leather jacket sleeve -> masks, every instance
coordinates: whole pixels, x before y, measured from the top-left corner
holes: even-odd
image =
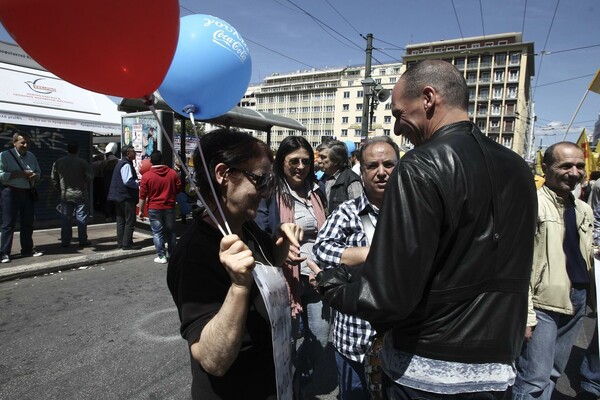
[[[403,319],[410,314],[421,301],[427,285],[431,278],[441,227],[440,210],[444,209],[438,188],[431,176],[422,165],[418,167],[409,161],[405,161],[398,164],[388,183],[380,215],[386,216],[379,219],[370,253],[364,265],[350,270],[326,270],[319,278],[319,285],[327,301],[335,308],[343,312],[361,317],[377,326],[386,325],[391,322]],[[393,283],[410,282],[402,286],[401,290]]]

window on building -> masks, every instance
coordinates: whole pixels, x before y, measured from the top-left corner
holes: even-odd
[[[498,45],[504,45],[508,44],[508,41],[506,40],[500,40],[499,42],[498,40]]]
[[[344,91],[343,94],[343,98],[350,98],[350,92],[348,91]]]
[[[492,104],[491,110],[491,114],[495,116],[499,116],[500,114],[500,104],[494,103],[496,104]]]
[[[341,132],[341,136],[343,137],[347,137],[348,135],[348,130],[346,129],[342,129]]]
[[[291,103],[292,102],[296,102],[298,100],[298,96],[296,95],[290,95],[289,99]]]
[[[348,124],[348,119],[350,119],[346,116],[347,117],[342,117],[342,124]]]
[[[515,86],[510,86],[508,87],[507,88],[507,97],[513,99],[517,97],[517,87]]]
[[[467,47],[467,45],[459,45],[458,48],[460,50],[466,49]]]
[[[480,46],[480,44],[478,43],[473,43],[471,46],[471,48],[479,48]]]
[[[381,68],[379,71],[379,74],[383,76],[386,75],[386,70],[385,68]]]
[[[305,101],[309,101],[310,99],[310,94],[303,94],[302,98],[304,102]]]
[[[363,108],[363,104],[361,103],[357,103],[356,105],[356,109],[357,111],[361,111]]]
[[[506,64],[506,53],[497,53],[495,56],[495,65],[498,66],[502,66]]]
[[[382,81],[381,78],[376,78],[375,81],[376,84],[381,84]]]
[[[447,46],[446,49],[447,51],[451,51],[455,49],[455,47],[453,46]]]
[[[295,113],[297,112],[297,108],[295,107],[291,107],[288,109],[290,113]]]
[[[313,118],[312,121],[313,124],[320,124],[321,122],[321,118]]]
[[[487,100],[489,97],[489,89],[487,88],[481,88],[480,86],[478,99],[481,100]]]
[[[359,98],[362,98],[364,96],[364,92],[362,90],[358,90],[357,92],[357,96],[355,97]]]
[[[353,86],[354,82],[355,81],[351,80],[347,82],[347,86]]]
[[[503,135],[502,140],[502,145],[508,148],[511,148],[512,146],[512,142],[513,136]]]
[[[343,104],[343,111],[349,111],[349,104]]]
[[[476,96],[476,92],[475,88],[469,88],[468,91],[469,96],[469,100],[474,100]]]
[[[384,123],[391,123],[391,116],[384,116]]]
[[[391,110],[391,103],[389,102],[388,101],[385,105],[385,110]]]
[[[384,136],[390,136],[391,132],[391,130],[389,129],[384,129]]]
[[[305,106],[301,108],[301,109],[303,113],[307,113],[310,112],[310,107]]]
[[[494,82],[503,82],[504,78],[504,71],[502,70],[497,70],[495,71],[494,72]]]
[[[503,88],[501,87],[495,87],[493,88],[492,97],[494,99],[500,99],[502,98],[502,94]]]
[[[518,81],[519,71],[517,70],[509,70],[509,81]]]
[[[495,45],[494,44],[494,42],[485,42],[485,46],[487,47]]]
[[[355,123],[362,123],[362,118],[361,116],[357,116],[356,118],[355,116]]]
[[[508,116],[514,116],[515,112],[515,104],[507,104],[506,107],[506,113],[504,113]]]
[[[334,112],[335,110],[335,106],[331,105],[327,106],[325,106],[325,111],[328,112]]]
[[[481,131],[485,133],[486,129],[486,121],[484,118],[483,120],[479,119],[478,121],[477,119],[477,126]]]
[[[389,79],[389,83],[396,83],[397,79],[396,77],[390,77]]]
[[[499,120],[490,120],[490,127],[493,128],[499,128],[500,124]]]
[[[506,132],[513,132],[514,130],[514,121],[512,120],[505,120],[504,125],[505,123],[504,130]]]
[[[509,63],[512,65],[518,65],[520,62],[521,57],[521,53],[511,53],[510,55],[510,59]]]
[[[482,83],[489,83],[490,81],[490,72],[488,71],[482,71],[481,73],[479,82]]]
[[[362,134],[362,130],[360,129],[355,129],[354,134],[354,136],[361,136]]]

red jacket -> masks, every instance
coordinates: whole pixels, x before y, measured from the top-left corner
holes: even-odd
[[[147,200],[148,209],[167,209],[174,208],[176,203],[176,196],[182,189],[181,181],[178,174],[172,169],[165,165],[152,166],[142,177],[140,185],[139,198],[143,200]]]

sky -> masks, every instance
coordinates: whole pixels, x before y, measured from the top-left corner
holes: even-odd
[[[533,42],[535,55],[535,75],[532,80],[537,121],[535,125],[535,146],[546,146],[561,140],[600,64],[600,0],[380,0],[373,2],[350,0],[179,0],[181,17],[192,14],[208,14],[223,19],[236,28],[248,44],[252,61],[252,83],[260,83],[262,79],[274,73],[285,73],[300,70],[365,65],[366,34],[372,33],[374,37],[373,65],[402,60],[405,45],[410,44],[511,32],[522,32],[524,42]],[[584,127],[591,134],[600,112],[600,95],[590,91],[578,112],[566,140],[576,141]],[[0,25],[0,41],[15,42],[8,34]],[[160,20],[152,25],[160,30]]]

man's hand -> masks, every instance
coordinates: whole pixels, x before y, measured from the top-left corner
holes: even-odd
[[[276,246],[281,247],[279,246],[289,245],[287,256],[285,262],[292,265],[297,265],[306,260],[306,257],[301,257],[300,246],[299,242],[303,239],[303,232],[302,228],[295,224],[291,223],[283,223],[279,229],[279,235],[275,243]]]
[[[145,215],[143,211],[141,210],[140,209],[139,216],[140,220],[144,221],[145,219]]]
[[[531,339],[533,331],[535,327],[533,326],[527,326],[526,329],[525,334],[525,338],[524,336],[525,341],[529,341]]]
[[[236,234],[224,236],[220,243],[220,261],[227,271],[232,281],[233,286],[249,289],[253,282],[252,270],[254,269],[255,261],[252,252],[240,238]]]

